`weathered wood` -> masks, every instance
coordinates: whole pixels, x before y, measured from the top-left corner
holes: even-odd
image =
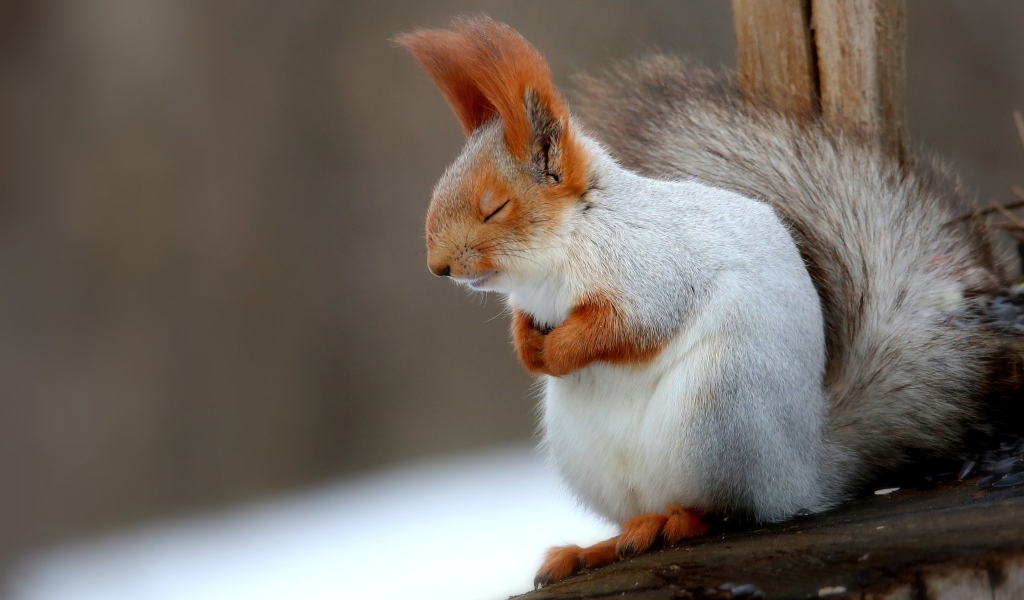
[[[733,0],[741,86],[750,97],[764,98],[779,107],[805,117],[820,114],[825,123],[845,131],[853,132],[877,143],[882,150],[902,162],[905,156],[906,134],[905,111],[905,41],[906,35],[905,0]]]
[[[809,117],[817,112],[817,87],[814,63],[814,51],[810,29],[809,0],[734,0],[733,7],[737,44],[740,81],[747,95],[765,98],[776,106]]]
[[[820,100],[823,119],[829,123],[847,130],[860,132],[877,141],[883,149],[902,160],[906,142],[905,103],[905,63],[906,13],[904,0],[812,0],[812,7]]]
[[[827,514],[751,530],[737,529],[591,572],[517,598],[521,600],[559,600],[612,597],[633,600],[681,598],[728,598],[732,595],[719,588],[724,584],[752,584],[769,598],[816,598],[823,589],[842,590],[827,598],[891,600],[903,599],[932,600],[951,598],[1024,598],[1024,487],[982,490],[972,482],[943,484],[932,490],[899,490],[889,495],[864,497]]]

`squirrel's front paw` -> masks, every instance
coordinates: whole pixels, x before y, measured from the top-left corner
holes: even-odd
[[[519,358],[524,367],[532,374],[549,374],[544,359],[544,351],[547,333],[536,327],[530,316],[516,309],[513,316],[513,333],[514,341]]]
[[[588,351],[588,347],[578,337],[574,336],[571,328],[564,325],[553,330],[546,336],[543,355],[545,373],[555,377],[565,376],[586,366],[595,359]]]

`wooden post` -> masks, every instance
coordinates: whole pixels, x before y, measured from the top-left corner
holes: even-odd
[[[906,140],[905,113],[905,47],[906,31],[905,4],[903,0],[813,0],[813,20],[815,27],[820,99],[823,118],[828,122],[852,130],[860,131],[877,140],[883,148],[903,160]]]
[[[733,0],[741,84],[748,95],[766,96],[776,105],[800,115],[819,113],[826,125],[861,134],[876,142],[881,150],[902,162],[905,155],[906,134],[905,113],[905,43],[906,33],[905,0]]]
[[[810,27],[810,8],[808,0],[733,0],[733,6],[741,84],[748,95],[766,99],[774,105],[804,117],[813,117],[818,111],[818,94],[814,61],[814,50]]]

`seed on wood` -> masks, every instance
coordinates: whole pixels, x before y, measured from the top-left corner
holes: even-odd
[[[1018,472],[1004,477],[994,483],[991,487],[1000,488],[1009,487],[1024,484],[1024,472]]]
[[[984,463],[980,468],[982,472],[993,475],[1003,475],[1015,471],[1017,466],[1021,463],[1019,457],[1012,457],[992,463]]]
[[[989,475],[979,480],[976,485],[979,487],[986,488],[992,487],[995,482],[999,480],[1002,476],[993,475]]]
[[[969,476],[974,469],[977,463],[972,460],[968,460],[964,462],[964,463],[959,473],[958,478],[962,480]]]
[[[760,590],[753,584],[745,584],[743,585],[737,586],[731,589],[732,597],[748,597],[753,595]]]

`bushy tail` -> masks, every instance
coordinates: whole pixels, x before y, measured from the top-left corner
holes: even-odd
[[[969,429],[981,424],[984,407],[1002,370],[1015,361],[1021,338],[993,328],[981,315],[993,296],[1006,289],[1006,275],[994,257],[989,234],[978,218],[957,219],[970,210],[970,202],[956,177],[936,159],[913,152],[903,167],[863,143],[816,123],[803,123],[766,105],[743,99],[734,80],[665,56],[654,56],[618,68],[604,77],[583,79],[579,102],[587,129],[629,168],[655,178],[693,178],[771,202],[791,228],[823,302],[828,356],[825,384],[832,403],[829,436],[835,446],[854,458],[842,477],[848,485],[861,481],[877,470],[900,467],[910,456],[947,454],[956,449]]]

